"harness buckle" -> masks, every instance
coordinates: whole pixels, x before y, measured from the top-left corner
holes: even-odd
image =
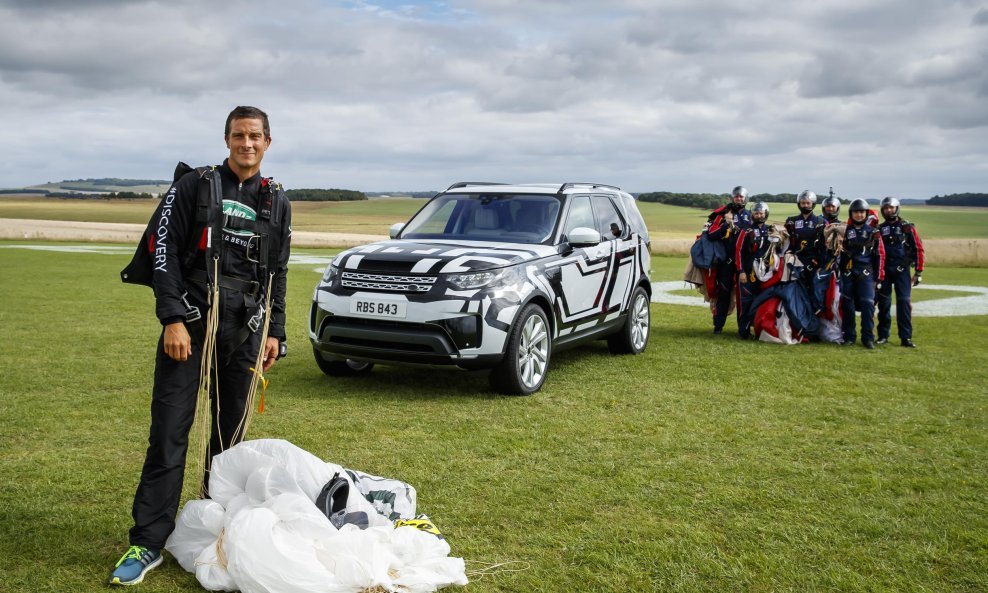
[[[248,240],[245,252],[245,258],[252,263],[259,264],[261,246],[260,241],[261,237],[258,235],[252,235]]]
[[[186,308],[186,322],[193,322],[201,320],[201,313],[199,308],[191,305],[187,299],[187,292],[182,295],[182,301]]]
[[[258,307],[257,311],[247,322],[247,327],[250,329],[251,333],[255,333],[260,328],[264,318],[265,310],[263,305]]]

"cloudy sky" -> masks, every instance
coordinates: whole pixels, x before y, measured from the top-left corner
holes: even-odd
[[[842,197],[918,196],[988,190],[988,0],[608,0],[455,0],[413,3],[384,0],[308,0],[205,2],[187,0],[0,0],[0,146],[0,188],[82,177],[168,178],[176,160],[202,165],[223,159],[222,123],[232,106],[251,103],[270,113],[273,142],[262,169],[291,187],[338,187],[368,191],[437,189],[459,180],[530,181],[599,181],[634,191],[725,192],[738,183],[758,192],[826,191],[831,184]]]

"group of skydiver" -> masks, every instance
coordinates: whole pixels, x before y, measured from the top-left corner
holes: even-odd
[[[736,309],[739,335],[743,339],[757,338],[780,343],[823,341],[852,345],[857,339],[855,312],[861,312],[861,344],[868,349],[888,342],[890,336],[892,295],[895,291],[898,338],[903,347],[913,348],[911,314],[911,287],[921,283],[925,251],[915,226],[900,217],[900,200],[889,196],[881,200],[882,223],[865,199],[854,199],[849,206],[849,220],[840,221],[841,201],[832,195],[822,201],[823,216],[813,214],[818,196],[807,189],[795,198],[800,213],[787,219],[782,227],[768,224],[769,205],[760,201],[746,209],[748,192],[742,185],[733,189],[730,202],[712,212],[692,252],[691,265],[703,278],[702,290],[712,306],[714,333],[721,333],[732,307]],[[878,313],[877,340],[875,333],[876,292]]]

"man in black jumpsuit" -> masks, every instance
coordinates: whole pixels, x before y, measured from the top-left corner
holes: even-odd
[[[149,445],[132,509],[134,524],[130,531],[130,548],[113,569],[109,583],[125,585],[140,583],[146,572],[161,563],[161,550],[173,529],[182,488],[189,432],[194,419],[199,385],[205,319],[209,309],[207,279],[215,276],[213,261],[206,261],[207,252],[218,258],[219,312],[214,371],[211,387],[212,432],[205,462],[204,491],[208,486],[208,472],[212,456],[235,444],[244,436],[238,428],[244,420],[255,361],[263,346],[263,371],[267,371],[278,357],[284,340],[286,275],[290,244],[290,207],[283,193],[260,175],[260,164],[271,141],[268,119],[264,111],[251,107],[236,107],[226,120],[225,137],[230,157],[218,168],[222,189],[223,226],[219,237],[214,236],[196,219],[201,180],[199,172],[189,172],[173,184],[151,222],[155,231],[153,287],[156,299],[156,314],[163,327],[157,348],[151,408]],[[281,208],[278,225],[259,226],[254,222],[265,207]],[[276,233],[277,257],[265,260],[263,245]],[[269,337],[261,345],[263,314],[270,314]],[[263,313],[263,301],[272,272],[270,312]],[[277,261],[275,266],[264,265],[265,261]]]

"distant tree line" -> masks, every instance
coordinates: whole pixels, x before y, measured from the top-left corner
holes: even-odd
[[[387,196],[395,196],[417,198],[431,198],[438,194],[438,191],[388,191],[384,192],[366,192],[366,195],[370,197]]]
[[[47,194],[50,192],[48,190],[40,189],[5,189],[0,191],[0,195],[28,194]]]
[[[964,193],[960,194],[953,194],[942,196],[937,195],[929,199],[927,203],[931,205],[952,206],[971,206],[988,207],[988,194],[984,193]]]
[[[102,186],[106,186],[129,187],[147,185],[170,185],[171,181],[163,180],[138,179],[103,178],[90,178],[86,179],[66,180],[61,186],[66,189],[92,189],[89,187],[70,187],[64,183],[85,183]]]
[[[637,199],[647,202],[655,202],[673,205],[706,209],[714,209],[728,203],[731,194],[725,193],[721,194],[703,193],[688,193],[660,191],[639,194]],[[775,203],[795,203],[796,194],[788,193],[773,194],[763,193],[748,196],[748,202],[752,203],[760,201]],[[818,194],[818,202],[829,194]]]
[[[77,185],[63,184],[54,192],[66,192],[87,193],[98,192],[103,195],[108,195],[116,192],[107,192],[103,187],[91,187],[87,185]],[[139,184],[126,185],[122,184],[118,187],[133,187]],[[121,195],[133,193],[131,192],[120,192]],[[151,194],[143,194],[147,196]]]
[[[290,201],[349,201],[366,200],[367,196],[362,192],[353,190],[337,189],[292,189],[285,192]]]
[[[139,193],[135,192],[108,192],[94,193],[64,192],[57,191],[55,192],[47,192],[46,197],[69,199],[83,199],[90,200],[99,199],[103,200],[126,199],[155,199],[160,197],[158,195],[143,192]]]

